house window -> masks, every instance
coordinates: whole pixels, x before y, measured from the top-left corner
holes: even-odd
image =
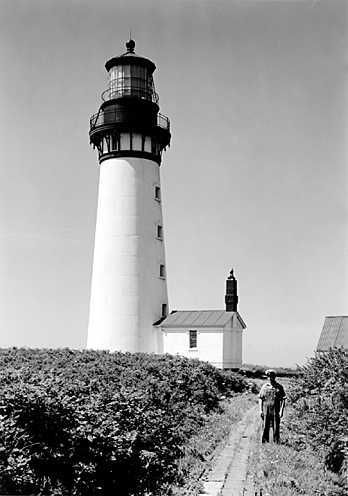
[[[162,239],[163,239],[163,227],[161,225],[157,225],[157,238]]]
[[[162,304],[162,317],[166,317],[167,315],[167,304]]]
[[[164,264],[160,264],[159,273],[161,278],[165,278],[165,266]]]
[[[161,201],[161,191],[160,186],[155,186],[154,189],[154,196],[157,201]]]
[[[189,333],[189,347],[190,349],[197,348],[197,330],[190,330]]]

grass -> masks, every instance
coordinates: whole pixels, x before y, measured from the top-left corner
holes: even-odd
[[[211,467],[213,456],[222,450],[228,439],[228,435],[233,427],[256,402],[256,398],[254,394],[248,393],[244,393],[235,396],[231,399],[225,400],[221,403],[221,411],[218,413],[214,413],[207,418],[207,421],[203,427],[188,443],[185,448],[185,452],[181,462],[180,468],[182,479],[182,485],[171,488],[171,494],[177,496],[184,496],[188,495],[193,496],[200,493],[201,485],[199,480],[202,474]]]
[[[250,461],[249,478],[253,481],[253,485],[256,491],[263,490],[263,496],[297,496],[301,495],[310,496],[343,496],[347,493],[339,484],[338,476],[325,469],[323,464],[318,455],[308,447],[300,451],[291,446],[287,424],[286,416],[281,427],[281,440],[282,444],[278,445],[272,443],[261,445],[259,439],[255,445],[256,448],[252,454]]]

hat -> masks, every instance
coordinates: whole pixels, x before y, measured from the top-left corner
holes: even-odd
[[[265,371],[266,376],[271,376],[272,374],[275,378],[276,374],[276,371],[273,369],[269,369]]]

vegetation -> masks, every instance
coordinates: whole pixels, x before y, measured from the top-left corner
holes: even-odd
[[[325,470],[323,464],[312,450],[307,448],[301,451],[298,451],[288,445],[271,445],[263,445],[255,465],[259,469],[255,470],[254,479],[255,488],[263,488],[263,495],[282,496],[297,496],[301,495],[310,496],[343,496],[346,494],[340,485],[337,476]]]
[[[288,393],[288,405],[281,427],[281,445],[262,445],[261,449],[253,454],[252,466],[254,465],[253,476],[256,487],[263,488],[265,493],[286,496],[304,495],[309,496],[342,496],[347,494],[346,479],[347,462],[345,451],[347,445],[348,417],[347,413],[348,401],[347,391],[348,353],[343,350],[332,350],[323,354],[317,354],[305,365],[299,368],[299,376],[290,381]]]
[[[280,367],[271,367],[263,365],[245,364],[239,369],[239,373],[249,378],[253,378],[258,379],[264,378],[266,370],[272,368],[276,373],[278,377],[297,377],[299,374],[299,370],[294,368]]]
[[[12,349],[0,351],[0,489],[2,493],[94,496],[101,495],[136,496],[163,494],[172,483],[180,482],[180,461],[185,454],[189,440],[203,427],[211,415],[218,410],[221,397],[246,390],[247,383],[237,374],[221,372],[208,364],[179,357],[85,351]]]
[[[345,447],[347,442],[348,428],[348,393],[347,389],[348,369],[348,351],[335,349],[321,354],[317,354],[304,366],[300,368],[300,375],[297,380],[290,383],[289,397],[294,409],[289,426],[290,441],[293,446],[300,450],[307,445],[311,446],[319,455],[327,468],[336,473],[341,472],[344,467],[345,459]]]

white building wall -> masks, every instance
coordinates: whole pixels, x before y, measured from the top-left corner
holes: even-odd
[[[165,264],[164,241],[157,238],[157,225],[163,225],[161,203],[154,198],[154,187],[160,185],[159,165],[153,161],[141,158],[112,158],[102,162],[100,166],[100,177],[90,307],[90,312],[87,347],[94,349],[104,349],[134,352],[162,352],[163,348],[161,332],[152,324],[162,317],[162,304],[168,304],[166,279],[159,277],[160,264]]]
[[[237,368],[241,367],[242,363],[242,337],[243,327],[236,314],[234,314],[232,318],[226,325],[224,329],[223,360],[224,365],[222,366],[225,368]]]
[[[191,358],[195,358],[209,362],[219,368],[239,368],[242,364],[242,342],[243,326],[235,314],[224,328],[201,328],[197,327],[183,328],[166,328],[162,329],[164,345],[164,353],[177,354]],[[197,330],[197,349],[189,349],[189,330]]]
[[[223,334],[222,329],[213,329],[209,330],[203,329],[198,333],[198,342],[199,358],[204,361],[207,361],[219,368],[223,368]]]
[[[242,330],[238,329],[224,329],[223,358],[223,368],[237,368],[241,367],[242,363]]]
[[[222,368],[223,364],[223,329],[192,328],[188,329],[166,329],[163,331],[164,349],[164,353],[177,354],[191,358],[196,358],[201,360],[210,362],[217,367]],[[197,330],[197,349],[189,349],[189,330]]]

